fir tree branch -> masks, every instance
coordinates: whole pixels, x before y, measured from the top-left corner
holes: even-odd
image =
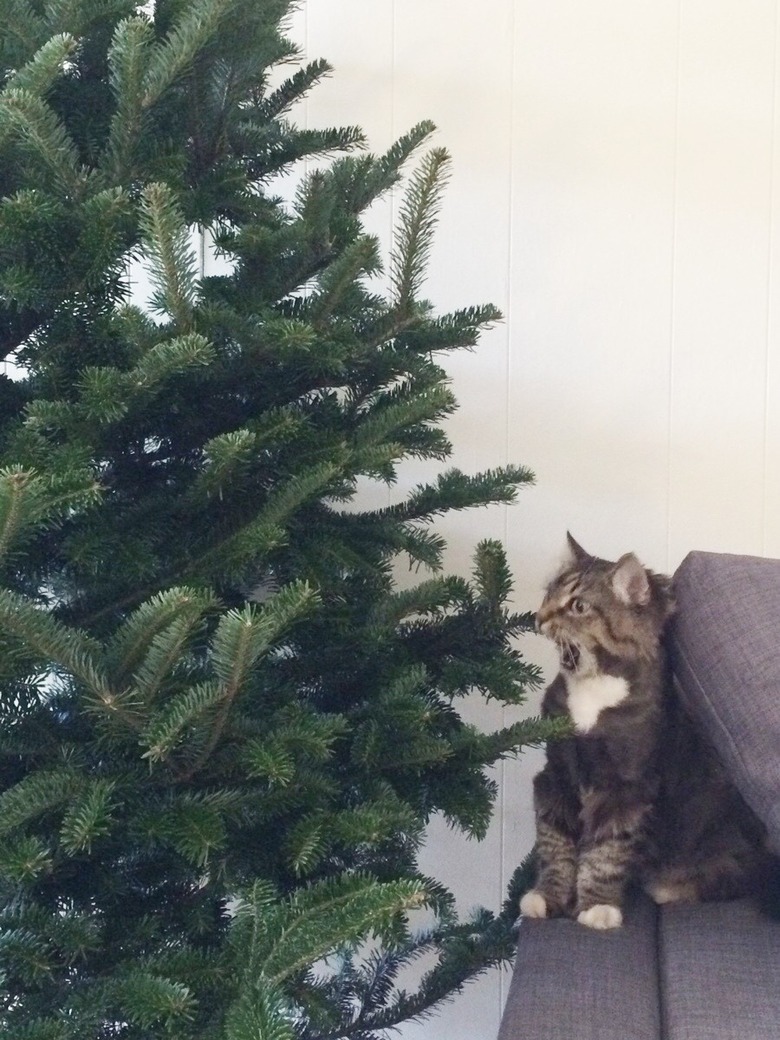
[[[230,1007],[225,1022],[225,1040],[296,1040],[297,1034],[293,1024],[294,1015],[281,991],[267,980],[261,977],[245,985],[244,990],[238,1000]]]
[[[62,71],[63,64],[74,52],[77,42],[72,35],[64,33],[50,38],[25,65],[11,74],[0,94],[1,99],[6,92],[19,90],[40,97],[46,93],[54,83]]]
[[[196,0],[185,8],[179,20],[170,31],[164,41],[153,48],[143,82],[144,91],[142,101],[143,107],[147,109],[157,103],[167,89],[190,68],[198,52],[213,35],[219,23],[231,6],[232,0]]]
[[[56,769],[40,770],[30,774],[18,782],[6,788],[0,795],[0,835],[5,835],[39,815],[64,804],[73,796],[78,794],[83,788],[83,778],[74,770],[64,767]]]
[[[375,400],[358,414],[358,424],[355,435],[355,443],[358,449],[371,445],[377,445],[423,423],[432,423],[440,420],[455,410],[455,398],[447,386],[438,386],[418,390],[413,386],[408,387],[402,385],[389,394]]]
[[[524,467],[510,466],[482,472],[474,477],[467,476],[457,469],[452,469],[441,475],[434,484],[418,486],[404,503],[375,512],[377,517],[390,518],[407,521],[429,519],[438,513],[451,509],[460,509],[503,502],[508,504],[515,500],[518,486],[533,483],[534,477],[531,471]]]
[[[360,236],[357,240],[346,247],[338,258],[329,265],[320,278],[320,290],[310,303],[311,318],[315,328],[324,328],[330,316],[343,300],[348,291],[353,288],[359,278],[376,274],[381,268],[379,257],[378,240],[372,236]]]
[[[176,746],[185,730],[200,723],[205,715],[211,714],[224,698],[225,692],[222,685],[214,680],[199,684],[175,696],[160,709],[153,714],[141,737],[141,744],[147,748],[142,757],[154,764],[168,758]],[[193,769],[184,774],[183,779],[189,778],[195,770]]]
[[[276,90],[265,98],[262,103],[262,110],[264,121],[275,119],[285,113],[295,104],[302,100],[314,86],[333,71],[332,66],[323,59],[318,59],[309,63],[284,81]]]
[[[147,667],[154,640],[176,622],[184,622],[185,632],[181,632],[181,646],[186,645],[186,638],[200,621],[203,615],[217,606],[217,601],[208,591],[182,587],[174,587],[161,592],[135,610],[133,614],[121,624],[108,646],[107,656],[113,674],[119,683],[124,683],[132,672]],[[159,676],[159,667],[153,670]],[[159,678],[153,685],[158,686]]]
[[[80,196],[84,181],[84,173],[79,160],[78,149],[62,123],[44,101],[27,90],[9,88],[0,97],[0,131],[5,117],[7,127],[16,132],[20,139],[38,162],[52,176],[56,185],[69,195]]]
[[[497,540],[487,539],[478,544],[474,557],[474,582],[480,596],[488,602],[493,609],[499,609],[509,598],[513,590],[513,582],[503,545]]]
[[[367,1008],[354,1023],[364,1029],[379,1030],[391,1029],[404,1021],[426,1019],[445,1002],[461,992],[465,984],[481,975],[490,968],[509,961],[514,953],[514,943],[510,924],[483,913],[475,915],[474,921],[455,926],[444,924],[414,938],[410,953],[414,957],[431,952],[438,954],[438,961],[422,978],[414,994],[401,990],[389,995],[384,1007],[377,1010]],[[392,964],[395,956],[392,952],[388,958]],[[354,1034],[351,1030],[343,1035],[347,1037]]]
[[[344,199],[351,213],[362,213],[371,203],[390,189],[399,181],[403,165],[420,146],[436,129],[431,121],[423,121],[396,140],[384,155],[342,158],[334,163],[329,175],[336,198]]]
[[[301,470],[288,480],[280,482],[256,516],[237,530],[225,534],[218,543],[200,552],[195,568],[200,574],[225,576],[241,572],[250,558],[258,565],[272,549],[284,541],[284,526],[301,506],[312,498],[320,497],[341,468],[331,462]]]
[[[27,53],[33,56],[39,47],[41,42],[47,38],[47,27],[36,9],[26,0],[6,0],[3,11],[4,19],[2,32],[12,38],[17,39]]]
[[[480,334],[502,319],[502,314],[495,306],[489,305],[481,307],[473,307],[461,310],[439,317],[426,316],[424,320],[410,322],[399,338],[405,348],[412,351],[428,354],[456,349],[470,349],[476,346]]]
[[[365,875],[354,874],[319,882],[296,892],[283,902],[270,902],[268,891],[264,888],[261,901],[241,902],[236,909],[233,944],[239,944],[249,978],[263,976],[276,985],[345,943],[354,942],[369,932],[388,935],[395,933],[399,916],[410,909],[425,905],[431,897],[423,882],[409,879],[383,883]]]
[[[111,86],[116,99],[116,109],[111,122],[110,134],[105,153],[105,176],[108,181],[121,183],[129,180],[132,168],[132,154],[143,128],[145,114],[143,88],[153,36],[152,28],[145,17],[132,17],[124,20],[117,26],[108,56]]]
[[[99,662],[103,651],[98,643],[79,630],[65,626],[21,596],[6,589],[0,591],[0,625],[22,639],[40,656],[53,662],[78,679],[106,705],[113,704],[115,697]]]
[[[111,824],[111,814],[113,807],[112,796],[116,786],[115,781],[99,779],[90,779],[72,802],[63,819],[60,829],[60,842],[64,851],[72,855],[85,851],[90,851],[93,841],[109,832]]]
[[[189,779],[202,769],[217,747],[228,720],[234,701],[242,689],[255,663],[292,624],[313,608],[318,599],[316,593],[306,583],[295,583],[278,592],[260,611],[249,605],[241,611],[229,611],[220,621],[212,643],[212,650],[214,669],[221,682],[220,706],[205,745],[194,762],[184,774],[184,779]]]
[[[41,503],[40,498],[40,482],[32,471],[24,470],[20,467],[0,470],[0,561],[4,561],[12,545],[18,540],[20,531],[37,519],[40,514]]]
[[[154,183],[143,190],[140,217],[145,253],[149,260],[151,277],[156,290],[152,305],[173,318],[181,331],[189,331],[192,325],[194,308],[198,298],[196,281],[197,261],[190,244],[190,235],[172,191],[165,183]]]
[[[166,1032],[170,1033],[195,1017],[196,999],[187,986],[149,972],[135,970],[130,972],[123,978],[117,979],[112,986],[112,995],[122,1014],[132,1024],[144,1030],[149,1030],[162,1024]]]
[[[391,274],[395,306],[399,314],[404,315],[411,313],[425,274],[432,244],[432,237],[437,221],[443,192],[448,176],[450,159],[446,150],[439,148],[431,151],[425,158],[413,176],[401,205],[396,251],[391,261]]]

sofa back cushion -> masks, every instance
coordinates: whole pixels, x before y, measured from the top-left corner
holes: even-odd
[[[681,564],[674,578],[678,609],[671,627],[669,642],[673,666],[685,704],[719,754],[743,796],[766,826],[771,844],[780,853],[780,560],[692,551]]]

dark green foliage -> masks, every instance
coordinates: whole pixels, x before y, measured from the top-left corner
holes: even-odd
[[[291,108],[329,69],[316,61],[271,87],[272,72],[295,55],[280,29],[288,0],[159,0],[152,15],[123,0],[0,0],[0,355],[18,365],[18,379],[0,378],[0,1015],[2,1036],[27,1039],[365,1037],[431,1007],[511,952],[511,920],[483,911],[460,923],[448,893],[418,873],[416,855],[426,822],[437,812],[471,836],[484,835],[496,792],[487,767],[551,732],[534,718],[485,734],[462,722],[457,699],[475,691],[514,706],[540,677],[513,646],[531,620],[507,608],[512,582],[500,544],[480,543],[470,580],[441,575],[442,544],[430,521],[444,511],[512,500],[531,473],[515,465],[471,476],[450,468],[394,506],[366,511],[355,496],[361,477],[393,483],[406,457],[445,463],[451,450],[440,423],[456,407],[437,354],[471,345],[498,314],[489,306],[437,317],[419,296],[449,158],[441,148],[422,156],[403,193],[389,297],[378,296],[370,280],[387,263],[360,221],[366,206],[393,187],[433,127],[416,126],[384,155],[349,154],[364,142],[355,128],[302,131],[286,120]],[[286,207],[273,193],[272,177],[313,156],[327,156]],[[193,239],[197,225],[228,261],[226,274],[203,278]],[[439,958],[415,993],[397,990],[398,972],[424,951]],[[131,262],[145,264],[152,282],[150,313],[128,304]],[[392,574],[398,558],[432,573],[411,589],[399,589]],[[426,905],[436,918],[431,931],[411,937],[407,912]],[[371,936],[375,953],[355,952]]]

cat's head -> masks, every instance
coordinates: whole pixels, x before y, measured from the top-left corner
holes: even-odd
[[[568,534],[568,559],[548,587],[542,604],[537,614],[537,629],[558,644],[562,670],[571,673],[588,674],[604,670],[612,662],[616,664],[651,658],[658,654],[661,633],[674,608],[670,579],[645,568],[633,553],[626,554],[614,563],[590,555]]]

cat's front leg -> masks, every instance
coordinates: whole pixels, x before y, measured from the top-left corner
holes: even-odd
[[[537,820],[537,839],[536,850],[539,866],[535,886],[522,897],[520,903],[520,913],[528,917],[553,917],[570,913],[575,893],[577,866],[576,844],[571,837],[542,820]]]
[[[646,803],[616,796],[615,792],[591,792],[583,793],[583,835],[579,849],[576,886],[576,918],[582,924],[592,928],[606,930],[621,926],[623,919],[623,903],[626,886],[635,873],[645,839],[645,830],[651,807]]]
[[[571,912],[575,899],[577,868],[576,833],[571,826],[578,807],[570,805],[566,796],[548,766],[534,779],[534,795],[536,811],[536,852],[538,867],[535,885],[520,901],[520,911],[523,916],[540,918],[560,916]]]

